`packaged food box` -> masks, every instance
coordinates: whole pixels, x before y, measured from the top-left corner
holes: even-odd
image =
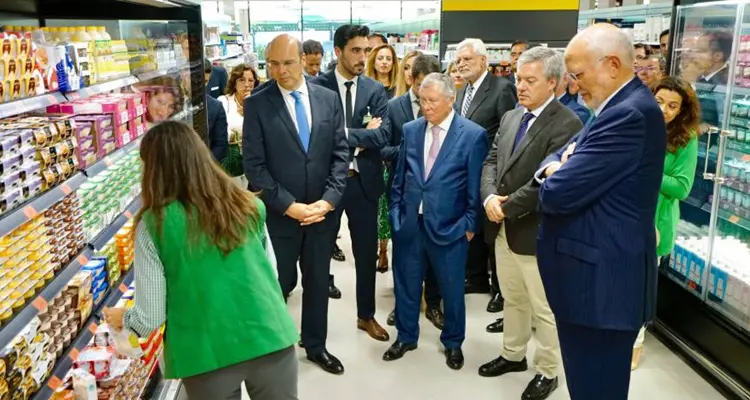
[[[26,182],[27,182],[36,178],[41,178],[41,172],[42,168],[40,162],[27,162],[22,165],[19,170],[21,171],[21,179]]]
[[[0,194],[4,193],[11,190],[18,188],[22,182],[21,177],[21,170],[16,170],[0,176]]]
[[[89,99],[50,106],[47,109],[48,112],[69,114],[107,114],[111,116],[115,125],[121,125],[129,120],[129,114],[127,108],[127,102],[112,98],[89,98]]]
[[[6,192],[0,195],[0,214],[5,213],[15,208],[20,205],[23,200],[22,193],[22,189],[14,189]]]
[[[17,154],[12,154],[0,159],[0,175],[8,174],[12,171],[17,170],[21,165],[21,155]]]
[[[18,152],[20,148],[20,141],[18,136],[7,134],[2,134],[0,137],[0,158],[12,155]]]
[[[42,193],[42,179],[39,177],[35,177],[31,179],[26,181],[23,185],[23,196],[26,200],[34,197]]]

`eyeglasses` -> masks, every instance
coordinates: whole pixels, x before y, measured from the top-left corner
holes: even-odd
[[[605,59],[609,58],[611,56],[602,56],[593,64],[587,67],[581,71],[576,73],[569,73],[566,75],[570,78],[569,79],[575,82],[579,81],[586,71],[592,68],[598,63]]]

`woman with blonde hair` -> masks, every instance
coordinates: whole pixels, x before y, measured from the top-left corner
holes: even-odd
[[[392,99],[396,90],[398,70],[398,59],[395,51],[389,44],[383,44],[373,49],[368,57],[366,71],[365,75],[380,82],[384,86],[388,99]]]
[[[406,53],[406,54],[401,61],[397,79],[397,85],[394,97],[402,96],[410,89],[412,84],[411,73],[410,71],[416,57],[422,54],[419,50],[413,50]]]
[[[451,61],[446,71],[446,75],[450,77],[453,83],[455,88],[458,89],[462,88],[465,83],[465,81],[458,71],[456,67],[456,61]]]

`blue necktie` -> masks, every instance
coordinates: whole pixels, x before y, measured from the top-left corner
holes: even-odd
[[[523,114],[522,120],[516,135],[514,143],[513,150],[514,151],[522,140],[525,135],[529,125],[530,121],[534,118],[534,113],[527,112]]]
[[[303,102],[302,103],[301,93],[297,91],[293,91],[291,94],[295,101],[295,112],[297,125],[298,129],[298,133],[304,149],[307,152],[309,148],[310,134],[310,130],[309,123],[307,119],[306,112]]]

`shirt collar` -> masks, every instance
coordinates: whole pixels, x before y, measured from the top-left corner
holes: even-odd
[[[610,101],[615,96],[626,86],[631,82],[636,79],[638,79],[637,76],[626,82],[606,99],[602,103],[599,107],[594,110],[594,114],[597,118],[603,110]]]
[[[308,96],[308,88],[306,82],[303,77],[302,82],[298,88],[294,91],[297,91],[304,96]],[[283,96],[290,96],[292,91],[286,89],[280,86],[277,81],[277,85]]]
[[[449,114],[441,123],[436,126],[440,127],[442,131],[447,132],[448,132],[451,125],[453,121],[455,114],[455,113],[452,109]],[[428,122],[428,129],[431,130],[434,125],[433,124]]]
[[[524,107],[525,112],[531,112],[534,116],[534,118],[538,118],[544,110],[555,98],[554,93],[547,101],[540,106],[535,109],[530,111]]]
[[[715,75],[728,67],[728,63],[725,63],[721,68],[706,76],[704,76],[704,80],[708,81],[712,79]]]
[[[338,86],[344,86],[345,83],[349,81],[349,80],[344,77],[338,70],[339,69],[335,68],[334,71],[335,76],[338,84]],[[358,77],[355,77],[350,81],[353,82],[353,86],[356,87],[358,81]]]
[[[471,84],[472,85],[474,90],[478,89],[481,85],[485,79],[488,74],[488,71],[485,70],[481,76],[477,79],[475,83]]]
[[[410,88],[408,92],[409,94],[410,104],[412,104],[416,102],[419,100]]]

